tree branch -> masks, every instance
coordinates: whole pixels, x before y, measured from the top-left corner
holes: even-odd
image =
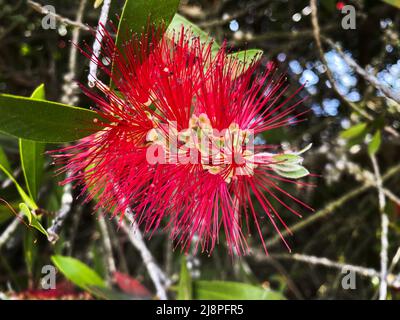
[[[151,253],[147,247],[144,241],[143,237],[137,224],[135,220],[133,219],[131,210],[129,207],[125,212],[123,220],[117,217],[115,219],[124,232],[128,235],[129,239],[132,244],[140,253],[144,264],[156,289],[158,297],[162,300],[166,300],[168,299],[165,288],[170,284],[170,281],[164,273],[156,263]],[[125,219],[130,222],[130,226],[126,223]]]
[[[97,79],[97,70],[98,66],[96,62],[100,54],[101,48],[102,38],[103,40],[102,26],[106,25],[111,2],[111,0],[104,0],[101,11],[96,31],[95,40],[93,44],[92,51],[92,56],[90,60],[88,80],[88,85],[93,88]]]
[[[364,192],[375,185],[369,181],[366,181],[363,185],[356,188],[345,194],[339,198],[331,202],[326,206],[322,209],[313,214],[308,218],[289,227],[289,229],[293,232],[300,230],[308,226],[333,212],[338,208],[345,204],[348,201],[356,197]],[[382,181],[385,181],[390,178],[394,175],[400,172],[400,164],[389,169],[382,178]],[[275,235],[275,236],[266,241],[266,245],[270,247],[278,243],[281,239],[279,235]],[[282,236],[286,236],[289,234],[286,229],[282,231]]]
[[[55,13],[48,11],[45,7],[35,1],[29,0],[27,2],[30,7],[37,12],[44,15],[49,15],[53,16],[56,20],[64,24],[69,25],[76,28],[79,28],[86,31],[90,31],[93,29],[89,27],[90,26],[84,24],[80,21],[74,21]]]
[[[376,157],[372,154],[370,157],[373,165],[376,181],[376,187],[378,192],[379,208],[380,213],[381,217],[381,244],[380,259],[381,267],[380,276],[379,299],[382,300],[386,300],[387,296],[387,284],[388,262],[388,249],[389,245],[388,240],[389,218],[385,211],[386,204],[386,200],[383,189],[383,184],[378,163]]]

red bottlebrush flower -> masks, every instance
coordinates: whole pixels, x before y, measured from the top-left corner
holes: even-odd
[[[254,143],[254,136],[282,126],[299,122],[304,112],[293,113],[301,101],[287,106],[300,89],[286,98],[282,98],[288,87],[283,76],[277,78],[275,66],[271,63],[259,75],[253,75],[261,66],[260,62],[243,63],[228,55],[225,44],[217,53],[212,53],[211,44],[205,44],[182,28],[179,35],[160,36],[161,32],[150,32],[126,42],[119,51],[109,33],[104,29],[103,53],[114,61],[114,71],[103,64],[101,58],[95,61],[113,80],[117,91],[112,90],[100,82],[96,82],[102,96],[84,88],[85,93],[97,104],[98,124],[104,128],[73,146],[62,149],[58,158],[65,161],[64,171],[71,173],[65,182],[78,182],[89,195],[87,199],[98,198],[97,207],[103,207],[116,214],[124,214],[128,207],[133,209],[135,219],[149,234],[165,221],[173,240],[187,250],[195,234],[203,251],[212,251],[218,241],[220,229],[224,230],[230,252],[247,253],[246,235],[249,231],[249,220],[253,221],[266,252],[261,223],[264,215],[279,233],[280,225],[288,228],[271,202],[277,202],[284,208],[299,216],[285,201],[289,200],[310,208],[281,188],[282,183],[300,183],[291,179],[307,175],[308,171],[301,166],[302,157],[295,153],[277,154],[269,153],[274,147]],[[261,209],[260,213],[256,208],[253,198]],[[247,224],[247,231],[242,230]]]

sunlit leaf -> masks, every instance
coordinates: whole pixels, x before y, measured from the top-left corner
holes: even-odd
[[[70,142],[82,138],[100,130],[99,126],[96,123],[97,113],[90,110],[70,106],[59,103],[5,94],[0,94],[0,132],[16,137],[31,140],[42,142],[57,143]]]
[[[94,7],[95,9],[101,6],[104,0],[95,0],[94,5]]]
[[[74,258],[65,256],[56,255],[51,258],[56,267],[60,270],[65,277],[77,286],[92,293],[91,288],[92,287],[106,288],[105,282],[95,271],[88,266],[82,262]]]
[[[193,286],[191,276],[189,271],[187,267],[187,262],[185,257],[181,257],[181,262],[180,279],[178,289],[177,300],[192,300],[193,294],[192,289],[193,291]]]
[[[202,300],[274,300],[283,300],[286,298],[279,292],[270,290],[244,283],[235,282],[217,281],[194,281],[194,295],[195,299]]]
[[[248,50],[241,51],[233,53],[232,53],[228,55],[229,58],[232,57],[237,60],[244,64],[245,66],[242,71],[248,70],[246,69],[252,64],[262,58],[263,52],[263,50],[259,49],[250,49]]]
[[[400,9],[400,0],[381,0],[391,5]]]
[[[301,166],[292,166],[294,167],[286,168],[284,167],[274,168],[274,171],[279,175],[286,178],[293,179],[299,179],[309,175],[310,174],[308,170],[305,168]]]
[[[374,135],[371,141],[369,142],[368,147],[368,151],[370,155],[374,155],[379,149],[381,144],[381,131],[379,130],[377,130]]]
[[[175,15],[170,24],[167,31],[168,32],[172,34],[181,32],[182,26],[186,29],[184,30],[190,30],[193,34],[194,36],[199,37],[200,41],[203,43],[208,43],[212,41],[212,52],[216,52],[220,49],[220,45],[207,33],[201,29],[196,25],[179,14],[175,14]]]
[[[355,138],[359,136],[364,133],[367,127],[367,123],[361,123],[356,125],[355,125],[341,132],[340,136],[345,139],[350,139]]]
[[[48,236],[48,234],[46,230],[41,224],[38,219],[38,218],[29,208],[25,203],[21,203],[19,206],[21,212],[27,217],[29,225],[30,226],[36,229],[46,236],[47,238]]]
[[[23,139],[19,139],[19,144],[21,163],[22,168],[26,184],[29,194],[32,199],[37,200],[37,197],[43,172],[45,144],[39,142]],[[45,99],[45,93],[44,86],[43,84],[37,87],[31,96],[31,98],[43,100]]]

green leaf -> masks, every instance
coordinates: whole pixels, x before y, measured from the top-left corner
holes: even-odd
[[[98,117],[96,113],[90,110],[70,106],[59,103],[5,94],[0,94],[0,132],[16,137],[40,142],[61,143],[73,141],[89,135],[92,133],[99,131],[99,126],[95,124],[95,119]]]
[[[286,298],[279,292],[265,289],[261,287],[255,286],[249,284],[236,282],[214,281],[194,281],[194,295],[195,299],[202,300],[274,300],[283,300]]]
[[[298,155],[300,155],[306,152],[311,149],[312,145],[312,143],[309,144],[302,149],[298,151],[293,153],[293,154]]]
[[[30,196],[33,200],[37,200],[38,191],[40,187],[41,180],[43,172],[44,158],[45,144],[39,142],[23,139],[19,139],[19,144],[21,163],[24,175],[26,185]],[[45,94],[44,85],[42,84],[36,88],[31,96],[31,98],[42,100],[45,100]]]
[[[192,300],[193,294],[192,289],[193,291],[193,286],[191,277],[190,273],[187,268],[187,262],[185,257],[181,257],[181,264],[180,279],[179,283],[178,288],[177,300]]]
[[[23,214],[27,217],[29,225],[30,226],[36,229],[46,236],[47,238],[48,236],[48,234],[46,230],[41,224],[39,221],[38,217],[33,213],[32,212],[25,203],[20,203],[19,206],[20,209]]]
[[[287,153],[289,154],[279,154],[275,155],[272,157],[275,161],[284,163],[297,164],[302,162],[303,160],[303,158],[295,154],[291,154]]]
[[[92,287],[106,288],[105,282],[95,271],[85,264],[78,260],[74,258],[65,256],[53,255],[51,259],[57,268],[62,272],[65,277],[77,286],[87,291],[91,292],[95,294],[91,289]]]
[[[94,5],[95,10],[96,8],[100,7],[103,2],[103,0],[95,0]]]
[[[116,40],[116,44],[117,48],[121,48],[122,44],[129,39],[133,33],[140,34],[146,30],[148,24],[156,26],[163,24],[167,27],[172,19],[178,8],[180,0],[126,0],[123,8],[118,27],[118,30]],[[110,80],[110,87],[114,87],[112,80]]]
[[[34,272],[34,268],[38,252],[38,247],[36,244],[34,235],[36,234],[29,229],[25,229],[24,240],[23,247],[24,245],[24,251],[25,261],[27,268],[29,277],[32,277]]]
[[[235,74],[235,77],[237,77],[248,69],[251,65],[257,61],[262,58],[263,51],[259,49],[248,49],[250,50],[246,50],[233,53],[228,55],[227,57],[229,58],[233,57],[235,59],[239,61],[239,65],[237,66],[238,70],[237,74]]]
[[[116,43],[118,47],[125,41],[127,40],[125,37],[133,33],[139,34],[145,31],[149,23],[155,26],[163,24],[167,27],[177,10],[180,0],[126,0],[123,9],[118,28],[118,31]]]
[[[391,5],[400,9],[400,0],[381,0]]]
[[[250,50],[246,50],[233,53],[229,54],[228,57],[232,57],[236,59],[245,64],[246,67],[248,67],[254,62],[255,62],[261,58],[263,54],[263,50],[259,49],[248,49]]]
[[[41,180],[43,172],[44,158],[45,144],[38,142],[28,140],[24,139],[19,139],[19,143],[21,162],[22,167],[24,174],[26,185],[30,196],[33,200],[37,200],[38,191],[40,187]]]
[[[379,130],[377,130],[374,135],[371,141],[369,142],[368,147],[368,151],[370,155],[374,155],[379,150],[381,143],[381,131]]]
[[[301,166],[297,166],[286,170],[282,167],[276,168],[274,168],[274,171],[281,176],[286,178],[293,179],[297,179],[302,178],[308,175],[309,175],[309,171],[305,168]]]
[[[309,174],[308,170],[301,165],[303,158],[296,154],[289,153],[287,154],[277,154],[272,157],[275,162],[269,165],[273,170],[281,176],[292,179],[298,179],[308,175]]]
[[[186,30],[190,30],[193,34],[195,36],[199,37],[199,38],[202,43],[207,43],[213,41],[211,49],[213,53],[217,52],[220,48],[220,45],[215,41],[213,39],[210,35],[201,29],[196,25],[185,18],[179,14],[175,14],[175,15],[171,22],[167,31],[169,33],[177,33],[181,32],[182,25]]]
[[[12,170],[6,154],[5,153],[2,147],[0,145],[0,165],[2,165],[8,172],[12,172]]]
[[[38,207],[34,201],[28,196],[24,190],[19,184],[8,170],[0,163],[0,171],[1,169],[12,182],[13,182],[17,189],[22,199],[30,208],[34,210],[38,209]]]
[[[341,132],[340,136],[345,139],[351,139],[359,136],[364,133],[367,127],[367,123],[362,123],[355,125]]]
[[[128,295],[115,290],[104,287],[92,286],[88,286],[87,290],[98,298],[106,300],[134,300],[135,298],[134,296]]]

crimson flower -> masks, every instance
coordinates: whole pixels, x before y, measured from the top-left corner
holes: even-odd
[[[268,136],[269,130],[299,122],[306,111],[294,113],[301,101],[290,103],[302,88],[285,97],[288,87],[284,76],[278,76],[273,63],[264,68],[258,60],[242,62],[229,53],[225,44],[216,53],[212,43],[203,43],[186,30],[174,35],[153,31],[136,36],[117,48],[111,35],[103,28],[104,37],[103,50],[104,57],[96,58],[96,63],[113,81],[116,89],[111,89],[100,81],[96,82],[97,91],[83,87],[84,92],[95,102],[99,131],[60,151],[56,157],[65,164],[61,170],[70,173],[64,183],[76,182],[89,199],[97,198],[97,208],[104,208],[121,217],[128,211],[149,235],[162,225],[169,230],[171,238],[184,249],[188,249],[195,238],[203,251],[211,252],[219,240],[219,233],[222,228],[230,253],[245,254],[250,251],[246,240],[251,228],[255,228],[267,253],[262,230],[266,221],[280,234],[280,227],[288,228],[273,204],[273,202],[296,215],[301,215],[286,202],[292,201],[308,208],[308,206],[285,191],[282,184],[289,183],[303,184],[295,180],[309,173],[301,164],[303,158],[296,152],[273,153],[276,147],[264,144],[256,135]],[[113,68],[105,64],[113,60]]]

